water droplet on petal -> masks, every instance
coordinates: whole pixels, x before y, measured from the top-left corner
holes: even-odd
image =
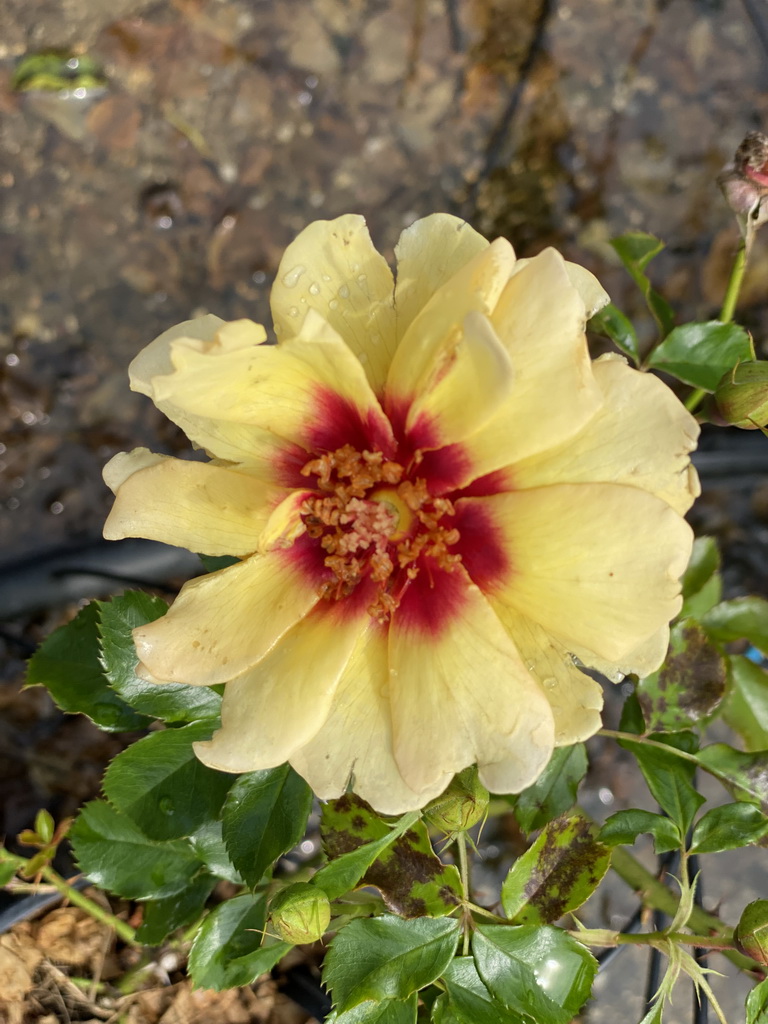
[[[374,345],[378,345],[381,341],[381,334],[377,333],[373,333],[370,337],[370,342]]]
[[[343,299],[348,299],[350,294],[349,289],[347,285],[342,285],[338,290],[338,295]]]
[[[299,313],[298,307],[293,306],[288,309],[288,315],[291,317],[297,317]]]
[[[317,282],[313,282],[309,287],[309,293],[312,295],[318,295],[320,292],[320,287]]]
[[[331,280],[331,276],[327,274],[323,274],[322,277],[323,280],[327,282]]]
[[[300,277],[305,273],[306,268],[302,265],[298,265],[289,271],[282,277],[282,281],[285,286],[291,288],[295,286],[298,282]]]
[[[548,677],[543,680],[543,684],[546,688],[550,689],[554,689],[557,685],[557,680],[552,677]]]
[[[333,299],[329,301],[329,308],[332,310],[336,310],[338,307],[338,301],[335,299]]]
[[[363,274],[359,274],[357,277],[357,283],[362,287],[365,283],[367,279],[367,275]]]

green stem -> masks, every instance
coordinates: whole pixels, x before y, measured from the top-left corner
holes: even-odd
[[[746,239],[742,238],[734,261],[719,318],[722,323],[729,323],[733,318],[747,263]]]
[[[459,866],[463,898],[465,906],[464,932],[463,935],[463,956],[469,955],[470,948],[469,917],[467,910],[467,905],[470,899],[470,889],[469,868],[467,852],[467,843],[465,833],[461,832],[456,837],[456,843],[458,854]]]
[[[141,945],[136,942],[134,929],[129,925],[104,909],[80,891],[72,886],[50,867],[44,867],[41,873],[43,878],[52,885],[72,904],[83,910],[96,920],[113,929],[120,938],[127,944],[135,946]]]
[[[688,396],[684,404],[686,409],[690,412],[694,412],[701,402],[709,393],[709,392],[704,389],[696,389]]]
[[[695,935],[687,933],[658,931],[639,933],[621,933],[603,929],[575,929],[568,931],[570,935],[585,945],[604,947],[612,947],[620,945],[658,945],[664,942],[681,943],[723,952],[733,946],[724,942],[721,937],[708,935]]]
[[[696,756],[678,748],[637,734],[615,730],[605,729],[600,729],[598,735],[599,735],[623,741],[629,741],[662,750],[666,753],[670,753],[683,759],[691,762],[697,766],[702,768]]]

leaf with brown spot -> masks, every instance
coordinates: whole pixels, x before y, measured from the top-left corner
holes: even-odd
[[[597,887],[609,867],[612,852],[597,840],[598,827],[580,813],[569,816],[563,815],[548,824],[531,847],[516,861],[502,885],[502,905],[507,916],[518,924],[551,924],[567,913],[579,907]]]

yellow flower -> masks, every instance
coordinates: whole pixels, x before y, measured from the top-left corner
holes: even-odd
[[[239,773],[290,762],[321,798],[336,798],[350,786],[383,814],[421,807],[443,790],[457,771],[477,762],[481,781],[492,792],[518,792],[536,779],[555,747],[584,739],[600,728],[601,689],[573,660],[617,677],[658,668],[666,650],[669,621],[680,609],[679,580],[689,557],[692,533],[682,517],[698,491],[689,456],[698,432],[696,423],[661,382],[613,357],[589,361],[584,322],[607,298],[594,278],[550,249],[521,261],[503,238],[490,243],[457,218],[435,214],[408,227],[397,246],[397,279],[373,247],[361,216],[312,223],[287,249],[271,295],[278,346],[265,344],[264,328],[246,320],[228,323],[210,315],[175,327],[147,347],[131,365],[132,387],[150,397],[212,461],[184,461],[139,450],[114,457],[104,474],[117,497],[104,531],[107,538],[142,536],[241,561],[186,584],[166,616],[134,631],[143,670],[154,680],[225,686],[221,729],[196,751],[205,764]]]

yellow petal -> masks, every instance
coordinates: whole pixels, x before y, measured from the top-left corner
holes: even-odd
[[[319,731],[327,717],[339,679],[348,662],[367,615],[363,607],[356,616],[337,614],[337,607],[322,601],[314,610],[287,632],[259,664],[226,684],[221,712],[222,726],[209,741],[195,744],[196,755],[208,766],[224,771],[243,772],[272,767],[286,762],[297,748],[309,742]]]
[[[574,643],[567,645],[570,651],[582,664],[599,672],[613,682],[620,682],[626,675],[633,674],[643,678],[660,668],[666,656],[669,645],[670,628],[668,624],[664,624],[646,640],[643,641],[617,661],[606,661],[582,646]]]
[[[279,267],[270,300],[275,327],[279,342],[304,337],[304,321],[308,310],[315,310],[335,329],[363,365],[372,387],[377,394],[381,393],[395,346],[395,320],[393,303],[394,277],[385,260],[374,248],[362,216],[346,215],[331,221],[317,221],[305,228],[286,250]]]
[[[398,339],[402,338],[411,323],[436,292],[479,253],[490,245],[488,241],[461,219],[444,213],[437,213],[416,221],[402,233],[395,249],[397,272],[395,292],[395,307]]]
[[[280,492],[254,477],[208,463],[192,462],[161,456],[154,456],[144,448],[116,455],[104,469],[105,480],[115,489],[116,499],[104,527],[104,537],[113,540],[129,537],[141,537],[187,548],[200,553],[212,555],[247,555],[256,550],[259,536],[269,517],[271,507],[279,498]]]
[[[564,268],[571,283],[581,297],[585,311],[585,317],[589,319],[610,301],[610,297],[594,275],[583,267],[577,264],[564,260]],[[531,258],[524,258],[517,261],[515,272],[521,270],[531,262]]]
[[[134,358],[129,367],[129,374],[132,389],[153,398],[153,379],[172,371],[171,352],[171,343],[179,338],[196,339],[203,343],[212,343],[217,332],[226,322],[220,318],[210,314],[183,322],[164,332],[148,345]]]
[[[594,375],[604,395],[604,404],[578,434],[563,444],[517,463],[511,471],[514,487],[522,489],[543,486],[553,483],[612,482],[645,489],[661,498],[682,514],[686,512],[699,492],[698,479],[691,466],[689,454],[695,447],[699,433],[698,424],[666,385],[653,375],[633,370],[620,359],[607,359],[593,363]]]
[[[393,756],[391,721],[387,687],[388,666],[385,629],[369,620],[367,628],[359,633],[356,647],[337,687],[329,716],[316,736],[291,756],[290,761],[295,770],[304,777],[320,800],[333,799],[342,795],[349,787],[382,814],[398,814],[421,807],[443,790],[450,780],[451,772],[444,772],[432,787],[417,793],[404,782]],[[412,723],[417,729],[422,723]]]
[[[396,761],[406,782],[417,791],[436,784],[446,776],[477,762],[481,770],[487,766],[507,792],[518,792],[536,779],[551,756],[554,737],[553,716],[543,691],[526,668],[507,632],[477,587],[470,583],[462,571],[434,573],[434,590],[407,594],[414,604],[405,599],[396,612],[390,628],[390,692]],[[436,608],[426,613],[425,602],[432,600]]]
[[[168,613],[160,619],[137,628],[133,634],[139,658],[156,679],[199,685],[211,685],[232,679],[260,661],[283,635],[318,602],[317,587],[290,551],[255,556],[221,571],[197,578],[185,584]]]
[[[647,492],[614,484],[565,484],[474,499],[491,519],[510,561],[504,578],[488,581],[488,593],[496,600],[500,600],[569,643],[577,643],[611,662],[617,662],[678,614],[681,604],[679,579],[689,560],[693,534],[687,523],[665,503]]]

